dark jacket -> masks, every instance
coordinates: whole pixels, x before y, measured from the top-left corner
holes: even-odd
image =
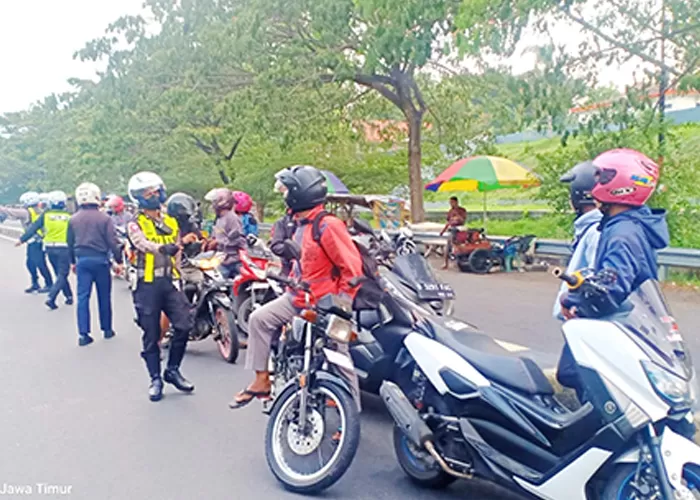
[[[288,275],[291,270],[292,262],[291,256],[287,255],[287,250],[284,242],[291,239],[294,233],[296,225],[291,214],[286,214],[275,222],[271,230],[271,238],[269,244],[270,250],[281,259],[282,265],[282,272],[284,276]]]
[[[615,307],[623,303],[641,284],[649,279],[658,279],[657,251],[669,245],[669,233],[664,210],[652,210],[645,206],[626,211],[610,218],[604,217],[601,223],[601,233],[595,263],[595,272],[612,271],[617,275],[613,283],[605,286],[612,300],[611,307],[603,311],[603,315],[613,313]],[[576,304],[581,298],[572,293],[565,306],[569,307]]]
[[[110,253],[118,264],[122,262],[122,255],[119,243],[112,220],[109,216],[99,211],[96,206],[83,207],[71,217],[68,228],[68,245],[72,263],[75,263],[76,257],[102,257],[109,258]]]
[[[217,250],[226,254],[224,265],[228,265],[236,263],[240,261],[240,257],[239,252],[247,246],[245,237],[240,219],[233,211],[228,211],[217,218],[214,229],[214,235]]]

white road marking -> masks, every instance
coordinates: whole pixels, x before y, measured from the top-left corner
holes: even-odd
[[[511,352],[519,352],[531,350],[528,347],[522,346],[518,344],[510,343],[502,340],[494,339],[497,344],[503,348]]]

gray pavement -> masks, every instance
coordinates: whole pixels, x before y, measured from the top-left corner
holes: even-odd
[[[0,496],[6,484],[30,486],[34,495],[4,495],[10,497],[44,497],[36,483],[71,486],[69,498],[94,500],[123,499],[281,499],[295,496],[283,491],[268,471],[264,456],[263,439],[266,420],[257,403],[233,413],[226,405],[231,396],[248,382],[250,375],[242,369],[242,359],[235,366],[222,362],[212,341],[191,344],[182,371],[198,386],[194,395],[181,395],[168,386],[165,399],[156,405],[146,400],[147,378],[139,353],[140,334],[132,320],[132,303],[124,282],[115,282],[114,298],[116,338],[106,341],[98,337],[92,346],[77,348],[73,306],[50,312],[43,305],[43,297],[22,294],[27,282],[23,249],[14,249],[10,243],[0,238],[0,274],[4,286],[0,289],[0,368],[4,381],[0,386],[0,444]],[[502,340],[555,354],[562,345],[556,322],[548,318],[557,283],[543,274],[473,276],[448,272],[447,279],[456,287],[459,299],[457,313]],[[408,482],[395,461],[392,448],[390,420],[379,401],[369,396],[364,403],[361,447],[349,472],[323,496],[327,498],[395,499],[419,496],[426,499],[485,499],[508,498],[508,494],[489,485],[461,482],[440,493],[419,491]],[[672,295],[672,305],[686,330],[695,349],[698,329],[692,322],[697,312],[698,298]]]

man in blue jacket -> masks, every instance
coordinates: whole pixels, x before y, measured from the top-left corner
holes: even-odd
[[[669,234],[664,211],[651,209],[645,205],[655,190],[659,176],[659,167],[650,159],[637,151],[626,149],[617,149],[601,154],[592,162],[597,169],[597,182],[591,193],[597,201],[604,216],[601,222],[601,234],[594,269],[596,273],[604,272],[616,277],[605,285],[607,294],[597,306],[597,316],[604,316],[614,313],[633,291],[649,279],[658,279],[656,252],[669,245]],[[565,294],[561,299],[562,314],[566,319],[583,315],[577,313],[583,299],[576,291]]]

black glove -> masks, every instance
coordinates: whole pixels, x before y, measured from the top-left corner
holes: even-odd
[[[159,248],[159,252],[165,255],[174,256],[180,251],[180,247],[178,245],[174,244],[167,244],[163,245]]]

